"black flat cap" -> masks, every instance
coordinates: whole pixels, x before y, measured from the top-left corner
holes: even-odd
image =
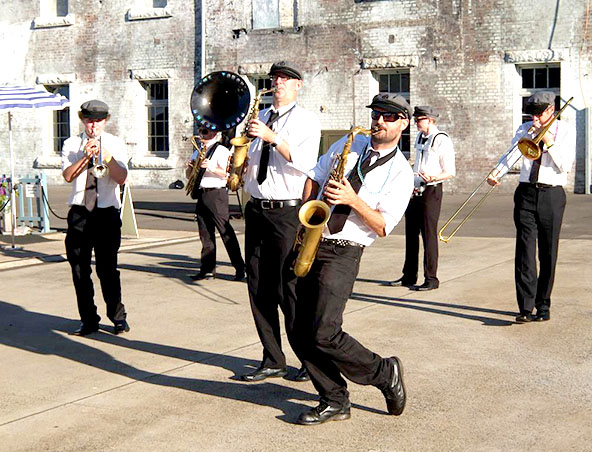
[[[388,112],[402,113],[408,120],[411,116],[411,107],[404,97],[397,95],[389,93],[380,93],[374,97],[371,104],[366,107],[369,108],[382,108]]]
[[[433,119],[439,118],[440,114],[439,113],[434,107],[428,106],[415,106],[414,109],[413,116],[416,117],[426,117],[435,118]]]
[[[290,77],[295,79],[302,80],[302,74],[295,64],[291,62],[287,61],[280,61],[272,65],[270,69],[269,74],[271,76],[277,73],[282,73]]]
[[[534,94],[528,98],[526,105],[525,110],[527,114],[535,115],[539,115],[547,108],[551,105],[555,105],[556,94],[550,91],[539,91]]]
[[[80,110],[81,117],[92,119],[104,119],[108,117],[109,113],[108,105],[100,100],[92,100],[85,102],[81,105]]]

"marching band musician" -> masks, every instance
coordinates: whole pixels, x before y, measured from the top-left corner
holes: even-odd
[[[64,143],[62,151],[62,174],[67,183],[72,183],[72,191],[69,201],[70,208],[67,218],[67,230],[65,242],[68,261],[71,267],[81,324],[72,334],[80,336],[85,336],[98,331],[100,318],[94,300],[94,290],[91,275],[91,255],[94,248],[97,275],[100,281],[103,297],[107,307],[107,316],[114,324],[114,333],[118,334],[129,331],[126,311],[121,299],[121,289],[120,274],[117,268],[117,256],[121,241],[120,198],[120,186],[124,184],[128,173],[126,164],[127,158],[123,140],[104,131],[106,124],[110,117],[107,104],[99,100],[92,100],[82,104],[78,115],[85,129],[82,134],[68,138]],[[96,170],[101,164],[105,168],[102,173]]]
[[[344,377],[358,384],[373,385],[380,389],[385,397],[389,414],[400,415],[403,411],[406,401],[401,362],[397,357],[383,358],[366,348],[342,330],[343,314],[346,303],[352,292],[364,247],[372,244],[377,236],[383,237],[389,234],[404,214],[413,189],[413,173],[406,159],[400,151],[398,145],[402,132],[408,127],[411,108],[403,97],[385,93],[375,96],[370,104],[373,130],[371,138],[358,135],[352,145],[345,171],[350,173],[349,178],[329,182],[324,191],[328,204],[336,206],[325,228],[316,257],[308,274],[298,280],[297,289],[296,332],[301,356],[320,398],[320,405],[302,413],[296,422],[305,425],[314,425],[333,420],[342,420],[350,418],[350,401]],[[331,170],[333,157],[343,150],[345,139],[341,139],[331,147],[309,174],[302,199],[314,199],[320,186]]]
[[[292,335],[295,304],[295,276],[286,269],[288,256],[292,248],[299,223],[297,216],[307,172],[314,167],[317,160],[320,140],[320,122],[317,116],[296,104],[298,94],[303,86],[302,73],[293,63],[282,61],[272,65],[269,74],[272,80],[272,86],[277,89],[273,96],[273,105],[259,113],[259,118],[253,119],[249,125],[249,134],[256,138],[251,144],[244,188],[251,197],[245,208],[245,250],[249,296],[254,320],[263,348],[263,357],[259,368],[241,377],[245,381],[251,382],[263,380],[270,377],[282,377],[287,374],[286,359],[281,347],[280,325],[278,305],[283,311],[288,338],[294,350]],[[304,368],[300,368],[294,380],[307,381],[308,377]]]
[[[432,106],[416,106],[413,115],[415,123],[419,132],[415,142],[416,157],[414,165],[415,185],[413,196],[405,213],[405,226],[406,248],[402,277],[389,283],[390,286],[406,286],[413,290],[424,291],[436,289],[440,286],[437,276],[438,256],[438,225],[443,195],[442,182],[455,177],[455,155],[452,141],[446,133],[439,130],[436,124],[439,113]],[[424,251],[423,267],[424,271],[424,284],[416,285],[418,274],[419,234],[422,238]]]
[[[197,200],[195,211],[202,248],[201,253],[201,264],[198,273],[191,276],[192,280],[205,280],[215,278],[216,256],[215,229],[218,231],[229,256],[231,263],[235,270],[234,281],[242,281],[245,276],[245,265],[241,253],[240,246],[233,228],[229,220],[229,212],[228,193],[226,188],[227,172],[227,165],[231,151],[220,143],[221,133],[201,127],[198,138],[204,147],[205,156],[202,160],[194,182],[191,198]],[[186,177],[189,179],[194,171],[194,165],[200,153],[195,149],[186,167]]]
[[[570,126],[563,121],[555,121],[538,144],[542,152],[538,160],[523,158],[519,180],[514,196],[514,221],[516,230],[515,279],[517,300],[520,313],[516,318],[516,323],[527,323],[533,321],[546,321],[550,319],[551,292],[553,287],[561,226],[566,202],[564,187],[567,182],[567,177],[575,159],[575,137]],[[526,122],[519,127],[512,141],[512,147],[502,157],[488,178],[488,183],[493,186],[501,184],[499,179],[508,172],[511,166],[508,161],[520,138],[538,134],[543,128],[554,120],[555,106],[555,93],[548,91],[539,91],[528,98],[525,112],[532,115],[532,121]],[[538,241],[539,274],[537,279],[536,251]],[[536,306],[536,315],[532,312]]]

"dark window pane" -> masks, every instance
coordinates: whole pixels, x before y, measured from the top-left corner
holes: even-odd
[[[390,79],[389,93],[390,92],[399,92],[400,90],[400,74],[396,73],[395,74],[391,74]]]
[[[549,69],[548,73],[549,77],[548,86],[550,88],[559,88],[560,86],[560,68],[558,67],[553,67]]]
[[[379,76],[379,92],[388,92],[388,75],[384,75],[384,74]]]
[[[540,68],[535,70],[535,88],[546,88],[548,87],[547,76],[547,68]]]
[[[532,69],[523,69],[522,72],[522,88],[528,89],[534,87],[534,70]]]
[[[408,73],[405,73],[401,74],[401,85],[400,92],[405,93],[409,93],[410,89],[409,79],[409,75]]]

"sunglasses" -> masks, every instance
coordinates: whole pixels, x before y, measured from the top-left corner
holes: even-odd
[[[384,112],[375,110],[371,110],[371,118],[374,120],[379,120],[382,115],[384,121],[387,122],[394,122],[398,120],[404,118],[399,113],[391,112]]]

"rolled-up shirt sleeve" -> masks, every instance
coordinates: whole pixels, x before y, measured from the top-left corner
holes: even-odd
[[[570,171],[575,159],[575,134],[573,133],[571,128],[565,127],[560,127],[558,130],[557,136],[552,147],[546,149],[548,154],[551,158],[552,164],[555,168],[557,173],[566,173]]]
[[[381,213],[385,222],[385,234],[389,235],[402,218],[407,208],[414,186],[414,178],[412,170],[406,167],[401,163],[399,166],[399,170],[389,186],[389,190],[385,195],[381,197],[375,209]]]
[[[496,178],[500,178],[507,174],[510,170],[518,161],[522,155],[517,148],[517,144],[519,140],[527,135],[532,123],[533,122],[528,122],[519,126],[511,142],[509,149],[504,152],[498,161],[493,171]]]
[[[302,109],[297,110],[298,117],[294,121],[289,122],[290,126],[279,132],[279,137],[287,142],[290,148],[291,162],[287,162],[289,166],[303,173],[307,173],[314,166],[317,161],[321,131],[320,122],[317,116],[313,113]]]

